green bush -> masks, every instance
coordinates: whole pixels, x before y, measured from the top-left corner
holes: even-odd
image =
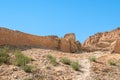
[[[53,55],[48,54],[47,57],[47,58],[53,66],[56,66],[57,64],[56,57],[51,56]]]
[[[23,70],[28,73],[32,72],[33,70],[33,66],[29,65],[25,65],[24,67],[23,65]]]
[[[111,65],[116,66],[116,64],[114,60],[110,60],[107,62]]]
[[[11,51],[13,52],[10,52],[10,48],[6,46],[2,48],[0,48],[0,65],[5,64],[3,63],[7,64],[10,63],[11,64],[15,64],[13,65],[20,66],[22,68],[24,68],[22,69],[26,71],[24,72],[32,72],[33,67],[29,65],[26,64],[28,63],[33,60],[31,59],[33,58],[30,58],[24,55],[24,53],[23,55],[21,51],[17,49],[13,50]],[[10,54],[8,53],[14,53],[12,55],[16,56],[13,58],[10,56],[9,57]]]
[[[10,49],[10,47],[8,46],[4,46],[4,47],[0,49],[1,51],[2,49],[2,52],[8,53]]]
[[[26,78],[23,80],[34,80],[31,78]]]
[[[4,48],[1,48],[0,51],[0,65],[4,63],[9,63],[9,55],[7,51],[8,49],[7,50],[4,46]]]
[[[64,64],[70,65],[71,62],[68,58],[64,57],[59,60]]]
[[[0,53],[0,65],[4,63],[9,63],[9,55],[7,53],[1,52]]]
[[[72,61],[74,62],[70,62],[72,63],[70,64],[73,69],[77,71],[79,71],[79,68],[80,66],[78,62]]]
[[[16,59],[14,64],[18,66],[24,66],[32,60],[32,59],[28,57],[23,54],[22,54],[20,50],[17,50],[14,52]]]
[[[90,58],[89,56],[89,60],[93,62],[97,62],[97,58],[95,56],[91,56]]]

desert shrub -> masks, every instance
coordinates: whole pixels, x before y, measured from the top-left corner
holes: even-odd
[[[79,67],[80,67],[79,63],[75,61],[72,61],[70,65],[71,65],[71,66],[74,70],[79,71]]]
[[[116,64],[117,63],[113,60],[108,60],[108,64],[115,66]]]
[[[9,63],[9,59],[8,48],[6,47],[4,47],[0,49],[0,65],[4,63]]]
[[[60,61],[64,64],[70,65],[71,62],[70,59],[69,59],[65,57],[61,58]]]
[[[15,62],[14,64],[18,66],[24,66],[32,60],[32,59],[28,57],[23,54],[22,54],[20,50],[16,50],[14,53],[15,57],[16,57]]]
[[[33,60],[31,59],[33,58],[30,58],[24,55],[24,53],[23,55],[21,51],[17,49],[12,50],[11,51],[9,47],[5,46],[5,47],[0,48],[0,65],[5,64],[9,64],[7,63],[12,64],[18,66],[19,66],[26,72],[32,72],[33,67],[29,65],[25,65],[28,63]],[[12,57],[11,56],[11,55],[15,57],[14,58]]]
[[[91,56],[90,58],[89,56],[89,60],[93,62],[97,62],[97,58],[95,56]]]
[[[9,55],[7,53],[1,52],[0,53],[0,65],[4,63],[9,63]]]
[[[28,77],[28,78],[23,79],[25,80],[34,80],[32,78]]]
[[[1,51],[2,49],[2,52],[8,53],[10,49],[10,47],[9,46],[5,46],[0,49]]]
[[[49,54],[48,53],[47,58],[53,66],[56,66],[57,64],[56,57],[53,56]]]
[[[22,67],[25,72],[29,73],[33,71],[33,66],[31,65],[26,65]]]

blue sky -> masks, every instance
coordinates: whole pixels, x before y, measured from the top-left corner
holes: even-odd
[[[64,34],[74,32],[76,35],[77,41],[78,39],[81,43],[82,42],[90,36],[98,32],[102,32],[111,30],[116,28],[120,26],[120,0],[0,0],[0,26],[16,30],[19,30],[28,33],[45,36],[46,35],[58,35],[59,37],[63,37]]]

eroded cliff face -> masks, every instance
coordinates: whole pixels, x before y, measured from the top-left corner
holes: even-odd
[[[81,45],[79,41],[76,41],[75,34],[73,33],[69,33],[71,34],[66,34],[63,39],[62,37],[60,40],[60,48],[63,52],[64,51],[70,52],[68,51],[73,52],[79,52],[81,49]]]
[[[8,45],[18,47],[25,47],[23,46],[32,47],[40,47],[44,48],[55,49],[67,52],[75,52],[80,51],[81,44],[77,44],[76,40],[75,39],[75,35],[73,33],[69,34],[66,35],[68,36],[63,38],[59,38],[56,36],[37,36],[25,33],[18,31],[16,31],[4,28],[0,28],[0,46],[4,45]],[[70,48],[74,45],[76,47],[78,48]]]
[[[84,43],[83,46],[86,47],[87,47],[98,50],[100,49],[101,50],[110,50],[115,52],[120,52],[120,51],[118,51],[118,48],[120,48],[120,46],[118,46],[118,44],[120,40],[120,28],[118,28],[114,30],[108,32],[98,33],[94,35],[89,37]]]

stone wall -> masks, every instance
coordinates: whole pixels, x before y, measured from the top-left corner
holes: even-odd
[[[4,45],[8,45],[18,47],[25,47],[23,46],[32,47],[40,47],[44,48],[53,49],[59,50],[67,52],[75,52],[80,51],[81,44],[76,44],[75,35],[76,34],[70,33],[71,34],[66,34],[64,38],[59,38],[56,36],[38,36],[25,33],[18,31],[16,31],[4,28],[0,28],[0,46]],[[78,47],[80,48],[77,48]]]

